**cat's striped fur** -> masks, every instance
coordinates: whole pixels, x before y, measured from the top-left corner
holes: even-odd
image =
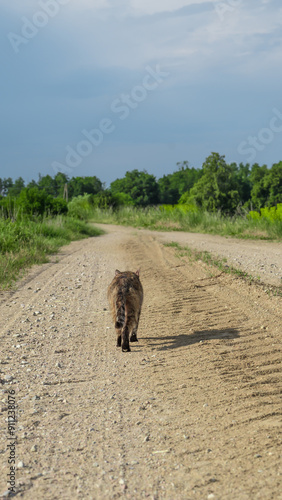
[[[139,269],[136,273],[129,271],[121,272],[117,269],[115,272],[115,276],[108,288],[108,298],[117,335],[117,346],[122,348],[122,351],[130,351],[129,341],[134,342],[138,341],[137,336],[137,332],[143,299],[143,289],[139,277]]]

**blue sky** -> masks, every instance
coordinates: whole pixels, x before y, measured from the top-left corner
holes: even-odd
[[[220,152],[228,161],[272,164],[282,160],[282,97],[281,93],[282,71],[282,5],[280,0],[224,0],[220,1],[184,0],[4,0],[1,4],[1,160],[0,177],[22,177],[27,181],[38,178],[38,174],[53,176],[59,170],[71,176],[95,175],[107,184],[135,168],[148,171],[158,178],[177,169],[176,163],[186,160],[197,169],[211,152]]]

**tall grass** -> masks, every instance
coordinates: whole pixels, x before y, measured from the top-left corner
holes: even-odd
[[[124,207],[117,210],[107,209],[93,209],[91,219],[94,222],[126,225],[136,227],[167,231],[170,230],[208,233],[241,238],[272,239],[282,239],[282,220],[271,220],[264,217],[253,218],[246,215],[240,215],[229,217],[219,213],[214,213],[198,210],[185,210],[179,206],[175,207],[161,207],[136,208],[132,207]]]
[[[0,218],[0,288],[6,288],[12,284],[18,277],[22,275],[25,269],[35,264],[40,264],[48,261],[48,255],[56,253],[61,246],[72,241],[92,236],[96,236],[102,233],[102,231],[82,221],[62,216],[58,216],[54,218],[47,218],[37,221],[26,219],[18,219],[14,221]]]

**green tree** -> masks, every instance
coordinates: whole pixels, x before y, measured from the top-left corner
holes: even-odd
[[[224,212],[233,213],[238,205],[240,198],[238,190],[238,186],[234,178],[234,169],[225,162],[225,157],[221,156],[217,153],[212,153],[205,161],[202,168],[203,172],[203,175],[190,191],[190,193],[194,199],[197,205],[204,209],[212,212],[220,210]]]
[[[16,179],[12,186],[8,190],[8,195],[12,197],[15,197],[19,195],[22,190],[23,188],[24,190],[25,184],[24,180],[22,177],[18,177],[20,178]]]
[[[144,206],[151,205],[159,203],[159,191],[158,184],[156,180],[155,176],[148,174],[145,170],[141,172],[136,169],[135,170],[126,172],[125,177],[121,179],[118,179],[111,183],[110,188],[112,194],[124,193],[129,195],[133,201],[134,205],[139,206]]]
[[[98,193],[103,190],[103,186],[101,181],[95,176],[89,176],[87,177],[73,177],[68,183],[69,196],[70,198],[86,194],[92,194],[94,195]]]
[[[239,193],[240,201],[242,205],[246,204],[250,199],[252,186],[250,178],[250,174],[251,172],[249,164],[240,163],[238,167],[236,163],[232,163],[231,166],[233,170],[234,181],[237,187]]]
[[[278,162],[280,163],[273,164],[271,168],[265,176],[264,179],[264,186],[268,193],[268,197],[267,204],[269,206],[274,206],[278,203],[282,203],[282,161]]]
[[[12,178],[8,177],[10,178],[4,178],[2,182],[2,195],[5,196],[7,195],[9,191],[13,186],[13,182]]]
[[[39,173],[39,179],[38,184],[37,184],[40,189],[44,189],[45,190],[47,194],[54,196],[58,195],[57,194],[57,185],[55,179],[50,176],[51,175],[41,176]]]
[[[34,180],[33,180],[29,182],[26,187],[29,189],[32,188],[38,188],[38,185],[36,181]]]
[[[117,207],[117,202],[116,198],[109,189],[106,189],[102,191],[93,196],[93,205],[102,209],[113,208]]]
[[[269,195],[269,188],[265,184],[265,179],[269,171],[266,165],[261,166],[256,163],[253,164],[250,176],[250,180],[252,185],[251,194],[251,202],[254,208],[258,209],[262,207],[266,206]]]
[[[62,199],[57,199],[48,194],[44,189],[39,189],[37,185],[37,187],[25,188],[23,189],[17,199],[17,206],[23,211],[21,212],[30,216],[43,216],[44,214],[51,215],[62,214],[67,212],[67,206],[66,202]]]
[[[55,185],[55,191],[53,195],[54,196],[63,198],[64,188],[65,184],[67,184],[69,180],[68,176],[65,174],[61,172],[59,172],[55,175],[54,179]]]
[[[190,168],[187,161],[176,163],[179,167],[178,171],[171,174],[165,175],[158,181],[160,196],[160,202],[162,203],[173,204],[177,203],[179,199],[184,193],[189,191],[202,175],[202,171],[194,168],[195,167]]]
[[[26,188],[22,190],[18,198],[18,205],[22,210],[22,212],[30,216],[33,215],[43,215],[45,211],[46,206],[47,194],[44,190],[41,190],[37,187],[33,187],[29,188]]]
[[[202,169],[197,169],[193,167],[189,167],[187,160],[182,162],[178,162],[179,170],[172,174],[172,185],[179,188],[178,189],[180,196],[191,189],[194,185],[200,178],[202,175]]]

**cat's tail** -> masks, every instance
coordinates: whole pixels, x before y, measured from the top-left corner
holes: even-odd
[[[115,328],[119,329],[123,328],[126,323],[127,315],[126,301],[126,297],[122,294],[118,294],[117,300],[116,303],[116,315]]]

